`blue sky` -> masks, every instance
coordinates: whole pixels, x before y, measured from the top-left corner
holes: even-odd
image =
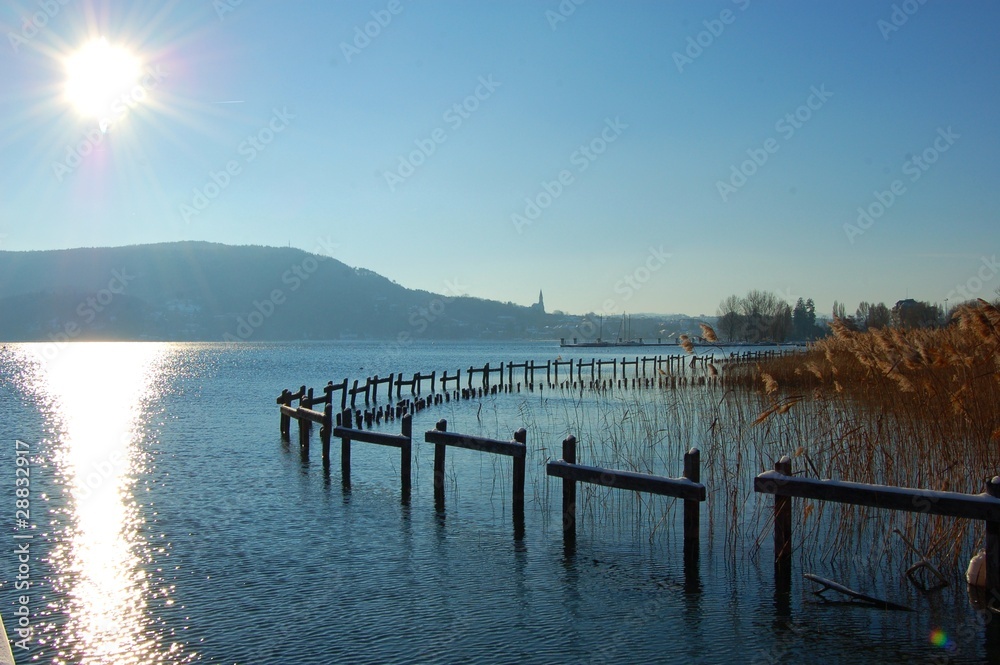
[[[721,298],[755,288],[814,299],[823,313],[838,299],[852,309],[862,300],[893,302],[907,296],[941,303],[968,295],[996,297],[998,239],[997,157],[1000,5],[989,2],[730,2],[499,1],[495,2],[268,2],[264,0],[125,3],[55,0],[0,3],[0,171],[0,250],[27,250],[193,240],[300,247],[312,251],[336,242],[333,256],[410,286],[528,304],[544,289],[547,308],[576,312],[677,312],[713,314]],[[96,36],[131,49],[151,72],[134,107],[103,133],[64,98],[65,58]]]

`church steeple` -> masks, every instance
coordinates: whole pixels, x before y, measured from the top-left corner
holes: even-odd
[[[538,302],[536,306],[541,313],[545,313],[544,303],[543,298],[542,290],[540,288]]]

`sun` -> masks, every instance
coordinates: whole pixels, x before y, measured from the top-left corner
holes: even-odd
[[[141,72],[141,63],[135,55],[124,47],[112,45],[103,37],[88,43],[66,60],[66,98],[81,115],[92,118],[103,118],[110,115],[115,101],[125,95],[136,86]]]

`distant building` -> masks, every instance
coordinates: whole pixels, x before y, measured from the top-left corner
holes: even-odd
[[[541,314],[545,314],[545,310],[543,297],[542,290],[540,290],[539,295],[538,302],[530,307]]]

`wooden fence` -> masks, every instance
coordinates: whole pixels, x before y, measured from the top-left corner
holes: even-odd
[[[345,410],[341,416],[341,425],[334,428],[333,434],[341,439],[341,464],[342,484],[349,489],[351,482],[351,447],[353,441],[397,448],[400,450],[400,472],[402,500],[404,504],[409,504],[412,484],[411,472],[412,456],[412,414],[404,414],[401,421],[401,434],[397,435],[358,429],[351,426],[352,420],[350,410]],[[328,447],[324,447],[324,463],[329,464]]]
[[[754,491],[774,495],[774,561],[776,590],[785,594],[790,587],[792,542],[792,498],[800,498],[984,521],[985,530],[987,594],[1000,600],[1000,475],[989,480],[982,495],[794,477],[790,458],[786,456],[776,462],[774,470],[763,472],[754,479]],[[345,490],[351,486],[351,445],[356,442],[399,448],[402,503],[409,504],[412,485],[412,415],[431,405],[441,403],[449,394],[402,401],[384,411],[387,419],[402,418],[400,435],[362,430],[362,424],[370,428],[373,422],[367,413],[347,408],[338,413],[334,424],[334,393],[341,392],[341,405],[347,396],[346,381],[339,384],[327,383],[319,397],[304,386],[294,392],[284,389],[278,399],[281,436],[289,439],[291,419],[297,420],[301,455],[308,457],[311,426],[318,423],[323,447],[324,468],[329,468],[331,436],[341,438],[341,472]],[[696,577],[699,547],[700,503],[706,501],[707,489],[700,481],[700,452],[693,448],[684,455],[683,476],[674,478],[585,465],[577,462],[576,439],[572,435],[562,442],[562,459],[547,462],[545,475],[562,479],[563,538],[567,546],[574,546],[576,534],[576,484],[581,482],[630,491],[645,492],[678,498],[684,501],[683,530],[685,564]],[[512,457],[512,505],[517,538],[523,537],[527,434],[523,428],[516,430],[510,442],[448,432],[445,419],[424,434],[424,441],[434,445],[434,507],[443,512],[444,504],[446,450],[449,446]],[[441,381],[459,381],[459,372],[450,378],[445,372]],[[463,393],[474,393],[473,389],[462,389]],[[312,408],[322,404],[323,411]]]
[[[582,482],[615,488],[684,499],[684,514],[683,525],[685,558],[697,557],[699,546],[700,520],[700,503],[706,500],[706,488],[700,481],[700,451],[693,447],[684,457],[684,472],[681,478],[671,478],[641,473],[583,465],[576,462],[576,438],[570,435],[562,443],[562,459],[548,462],[546,466],[546,475],[563,478],[562,516],[564,541],[571,543],[575,541],[576,527],[576,482]]]
[[[754,481],[754,491],[774,495],[774,556],[776,583],[780,586],[787,586],[790,581],[792,524],[792,498],[802,498],[910,512],[982,520],[986,524],[986,588],[993,598],[1000,590],[1000,475],[987,481],[984,494],[970,494],[797,477],[793,476],[791,459],[784,455],[775,465],[774,470],[759,474]]]
[[[442,419],[437,422],[434,430],[430,430],[425,433],[425,441],[435,444],[434,463],[434,484],[435,504],[438,510],[443,510],[444,504],[445,470],[446,448],[450,446],[489,453],[509,456],[513,458],[512,481],[512,506],[515,520],[523,520],[526,450],[526,430],[521,428],[514,432],[512,441],[504,441],[447,432],[447,421]]]

